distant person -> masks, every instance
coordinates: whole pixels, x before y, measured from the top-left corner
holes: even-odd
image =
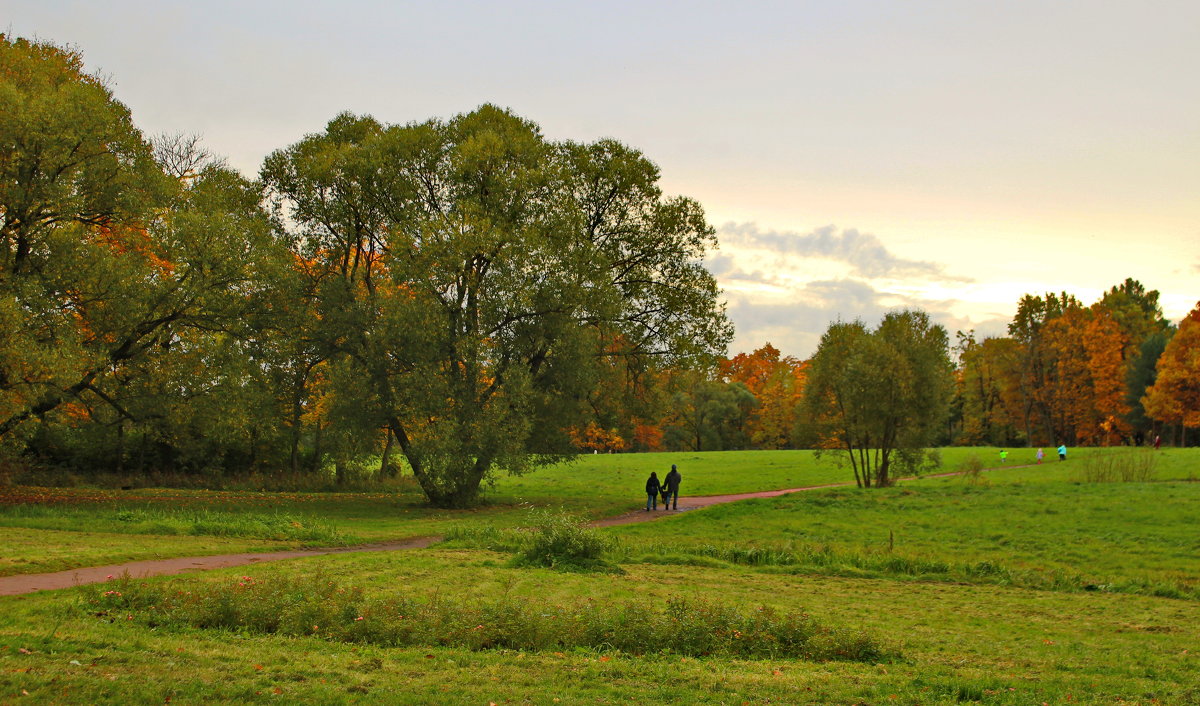
[[[1065,444],[1058,447],[1057,452],[1059,456],[1060,461],[1066,461],[1067,450]]]
[[[664,500],[664,507],[666,507],[669,499],[671,506],[669,509],[677,509],[679,486],[681,479],[681,475],[677,470],[676,465],[672,464],[671,470],[666,476],[664,480],[668,493]]]
[[[646,482],[645,488],[647,495],[646,511],[657,510],[657,501],[661,486],[660,482],[655,472],[652,472]]]
[[[1041,464],[1043,460],[1044,454],[1043,449],[1039,447],[1036,453],[1036,460],[1037,464]]]
[[[1001,464],[1005,464],[1007,459],[1008,454],[1007,450],[1002,450],[999,452],[1000,460]]]
[[[1161,439],[1159,435],[1156,435],[1154,439],[1153,446],[1156,451],[1160,449],[1161,443]]]

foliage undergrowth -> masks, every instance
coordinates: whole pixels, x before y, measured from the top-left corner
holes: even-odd
[[[539,510],[531,514],[532,528],[524,534],[512,565],[520,567],[540,567],[566,571],[621,573],[621,569],[605,560],[604,554],[617,548],[616,539],[593,528],[588,527],[584,519],[565,511]]]
[[[1082,466],[1078,467],[1072,479],[1079,482],[1097,483],[1110,482],[1145,482],[1155,479],[1158,455],[1153,449],[1141,449],[1105,450],[1094,453],[1085,457]]]
[[[393,647],[410,646],[456,647],[474,650],[505,649],[539,651],[581,648],[632,654],[671,653],[691,656],[782,657],[822,661],[884,662],[898,660],[901,655],[863,632],[827,627],[803,612],[780,612],[768,606],[749,611],[706,599],[670,598],[663,604],[585,600],[553,605],[505,594],[487,600],[433,593],[424,599],[400,595],[369,595],[360,587],[344,586],[321,575],[250,577],[202,584],[190,581],[148,582],[124,576],[101,584],[79,588],[81,610],[108,622],[129,622],[152,629],[162,627],[238,630],[250,633],[317,637],[334,641]]]

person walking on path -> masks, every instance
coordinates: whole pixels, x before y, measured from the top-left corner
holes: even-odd
[[[1002,450],[999,452],[1000,460],[1001,464],[1005,464],[1007,459],[1008,454],[1007,450]]]
[[[1036,454],[1036,460],[1037,464],[1041,464],[1044,456],[1043,449],[1039,447]]]
[[[666,476],[664,480],[668,492],[667,499],[663,501],[665,507],[670,501],[670,509],[677,509],[679,486],[681,479],[681,475],[677,470],[676,465],[672,464],[671,470]]]
[[[1058,447],[1057,452],[1059,456],[1060,461],[1066,461],[1067,450],[1065,444]]]
[[[646,511],[657,510],[657,506],[658,494],[661,488],[660,482],[655,472],[652,472],[646,482],[645,488],[647,495]]]

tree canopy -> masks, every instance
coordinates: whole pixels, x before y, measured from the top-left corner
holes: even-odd
[[[947,334],[943,327],[931,323],[925,311],[907,310],[888,313],[873,332],[861,321],[835,322],[827,329],[812,360],[804,396],[807,423],[818,447],[846,452],[859,487],[887,486],[893,481],[892,467],[898,451],[905,465],[912,465],[917,453],[923,451],[946,418],[953,389],[952,364],[949,358]]]
[[[717,300],[716,282],[699,262],[714,237],[696,201],[662,196],[657,168],[635,150],[608,139],[591,144],[546,141],[534,123],[487,104],[450,120],[387,127],[368,117],[340,114],[323,131],[267,158],[261,176],[300,263],[314,276],[316,322],[310,333],[328,363],[363,382],[355,400],[360,415],[390,429],[426,495],[436,504],[455,506],[472,503],[483,480],[496,469],[518,472],[571,450],[563,422],[579,416],[578,403],[606,356],[650,356],[681,366],[722,353],[732,331]]]

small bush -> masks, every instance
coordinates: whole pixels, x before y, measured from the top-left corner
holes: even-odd
[[[984,468],[984,464],[981,458],[976,454],[971,454],[963,459],[957,469],[959,474],[970,484],[980,484],[986,482],[981,473]]]
[[[615,540],[594,528],[590,528],[582,518],[563,511],[534,511],[533,516],[533,528],[519,550],[513,562],[513,566],[535,566],[567,571],[592,571],[621,572],[619,568],[607,562],[602,558],[605,553],[614,549],[616,545]]]
[[[236,630],[253,633],[320,637],[330,640],[386,646],[444,646],[471,649],[560,650],[577,648],[638,654],[669,652],[682,655],[882,662],[896,659],[900,655],[863,632],[826,627],[806,613],[782,612],[768,607],[746,610],[711,601],[671,598],[664,603],[583,601],[555,606],[529,598],[504,595],[489,599],[436,594],[424,600],[398,595],[369,596],[360,588],[343,586],[320,576],[280,577],[258,580],[246,575],[235,580],[203,584],[181,581],[145,582],[125,576],[103,584],[81,587],[81,609],[100,619],[146,626]]]
[[[895,470],[894,475],[899,476],[914,476],[919,477],[925,474],[934,472],[940,468],[942,464],[941,455],[939,449],[907,448],[895,449],[892,463]]]

